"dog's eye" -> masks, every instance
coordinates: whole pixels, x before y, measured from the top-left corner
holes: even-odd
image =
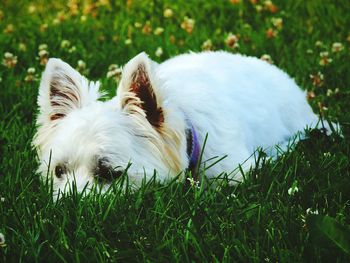
[[[98,164],[96,171],[95,170],[96,179],[100,181],[110,182],[114,179],[116,179],[122,176],[123,175],[123,171],[121,170],[114,169],[107,164],[106,163],[104,160],[100,160],[99,159]]]
[[[62,178],[62,176],[65,172],[66,174],[66,170],[65,166],[59,165],[58,164],[55,168],[55,174],[57,178]]]

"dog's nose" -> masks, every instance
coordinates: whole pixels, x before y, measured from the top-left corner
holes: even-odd
[[[99,174],[98,177],[99,180],[102,180],[107,182],[111,182],[111,181],[119,178],[123,175],[123,171],[121,170],[110,170]]]
[[[121,177],[124,173],[124,171],[116,168],[116,169],[111,168],[104,165],[99,165],[99,166],[96,172],[95,173],[95,179],[99,182],[104,183],[108,183],[112,181]]]

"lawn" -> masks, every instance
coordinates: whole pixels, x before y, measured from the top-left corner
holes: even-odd
[[[131,262],[135,261],[164,262],[350,262],[350,28],[350,3],[345,0],[272,0],[228,0],[212,1],[198,0],[108,1],[24,1],[4,0],[0,5],[0,262]],[[156,182],[150,182],[137,191],[120,190],[116,184],[106,196],[96,193],[84,198],[75,192],[57,202],[53,202],[50,182],[41,179],[36,172],[38,163],[30,142],[35,132],[36,104],[40,76],[49,57],[60,57],[92,80],[101,80],[102,87],[110,96],[114,96],[120,76],[119,69],[131,58],[143,50],[158,62],[181,53],[202,50],[223,50],[255,56],[267,60],[288,72],[307,93],[310,104],[322,119],[340,123],[343,135],[328,136],[317,130],[309,131],[307,137],[275,161],[267,160],[262,152],[257,160],[260,167],[245,175],[245,182],[232,187],[224,183],[218,188],[197,187],[182,181],[176,181],[163,185]]]

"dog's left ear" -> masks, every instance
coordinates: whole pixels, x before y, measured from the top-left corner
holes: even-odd
[[[144,53],[140,53],[126,64],[123,70],[122,79],[118,89],[118,96],[120,99],[121,106],[123,110],[131,114],[140,114],[146,117],[146,118],[153,127],[158,128],[164,123],[164,116],[160,101],[160,94],[156,94],[155,89],[156,80],[154,74],[154,67],[157,65]]]

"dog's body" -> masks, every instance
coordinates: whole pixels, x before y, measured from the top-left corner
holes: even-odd
[[[54,174],[54,188],[63,190],[67,181],[73,181],[74,175],[78,190],[100,178],[111,179],[119,176],[121,171],[131,164],[127,172],[131,182],[139,185],[144,177],[151,177],[157,170],[157,178],[162,181],[173,177],[189,167],[189,133],[192,139],[194,132],[197,136],[196,143],[201,149],[207,133],[208,137],[203,156],[203,161],[216,157],[228,156],[205,172],[207,177],[214,177],[223,172],[231,172],[241,163],[247,169],[254,165],[252,155],[258,146],[270,151],[276,144],[288,142],[298,131],[302,131],[307,127],[315,127],[319,120],[308,104],[304,93],[287,74],[274,66],[255,58],[229,54],[224,52],[207,52],[205,53],[180,55],[161,64],[155,64],[143,52],[125,65],[116,97],[106,102],[97,101],[100,96],[97,84],[89,83],[67,64],[57,59],[50,59],[43,75],[38,102],[40,109],[37,123],[39,128],[34,141],[41,163],[39,170],[42,174],[47,174],[50,155],[50,169]]]

